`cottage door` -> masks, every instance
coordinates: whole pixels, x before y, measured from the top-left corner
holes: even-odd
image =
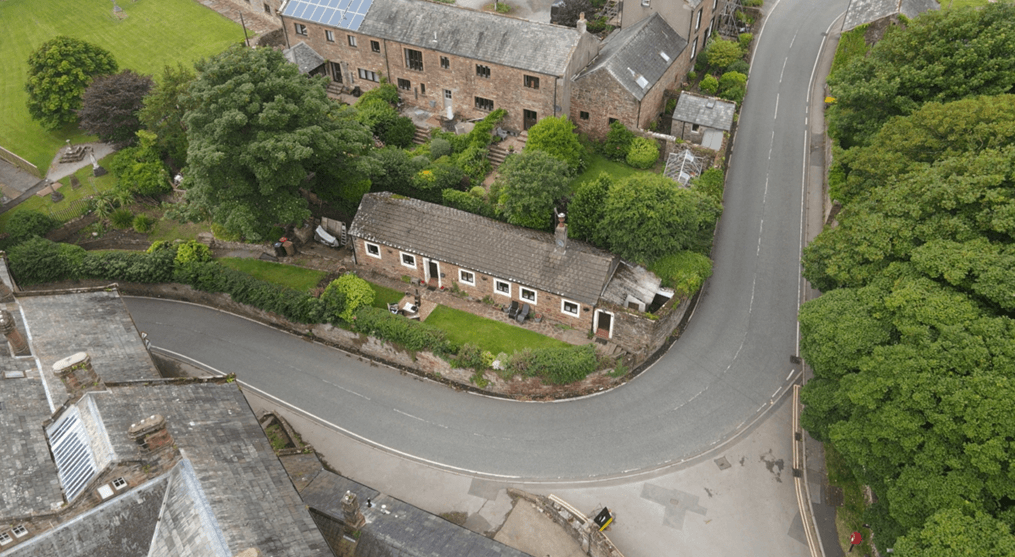
[[[611,332],[612,314],[604,311],[598,310],[596,314],[597,316],[597,329],[595,333],[597,337],[607,339],[611,337]]]
[[[428,266],[429,278],[431,285],[439,287],[440,285],[440,276],[438,264],[435,260],[429,260]]]
[[[343,82],[342,75],[342,69],[340,64],[333,62],[329,62],[328,64],[330,76],[334,82],[341,84]]]

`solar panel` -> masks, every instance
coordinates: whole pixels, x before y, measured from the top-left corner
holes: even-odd
[[[283,11],[283,15],[334,27],[356,31],[364,19],[372,4],[373,0],[290,0]]]

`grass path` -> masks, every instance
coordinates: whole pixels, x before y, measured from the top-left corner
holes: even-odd
[[[74,143],[93,139],[73,127],[47,132],[29,118],[26,106],[27,95],[24,89],[27,72],[27,59],[31,52],[47,40],[62,34],[90,42],[108,50],[114,55],[120,67],[151,75],[159,74],[164,66],[178,62],[188,65],[203,57],[213,56],[244,37],[240,26],[193,0],[120,0],[119,4],[127,18],[119,19],[113,16],[110,0],[5,0],[0,3],[0,97],[0,144],[36,165],[44,174],[56,151],[69,137]]]

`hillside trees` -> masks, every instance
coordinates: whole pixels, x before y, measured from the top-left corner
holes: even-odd
[[[216,57],[197,64],[198,75],[189,90],[195,104],[183,120],[187,127],[189,171],[186,178],[187,199],[210,214],[213,220],[227,231],[255,241],[260,240],[271,225],[300,224],[310,213],[298,189],[308,188],[327,198],[341,197],[345,189],[363,190],[367,167],[373,159],[364,156],[372,144],[369,131],[357,121],[353,110],[341,107],[326,97],[322,79],[307,79],[276,50],[233,47]]]
[[[98,46],[71,37],[59,36],[44,43],[29,56],[26,89],[28,96],[27,105],[31,118],[48,130],[77,121],[76,110],[81,107],[82,93],[95,76],[113,74],[119,69],[112,54]]]

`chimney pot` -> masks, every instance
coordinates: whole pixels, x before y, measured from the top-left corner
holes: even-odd
[[[341,500],[343,519],[348,530],[355,530],[361,528],[365,523],[365,519],[361,512],[357,495],[348,490]]]
[[[0,329],[8,341],[11,345],[14,354],[21,354],[28,352],[28,345],[24,337],[17,328],[16,323],[11,313],[6,310],[0,310]]]

